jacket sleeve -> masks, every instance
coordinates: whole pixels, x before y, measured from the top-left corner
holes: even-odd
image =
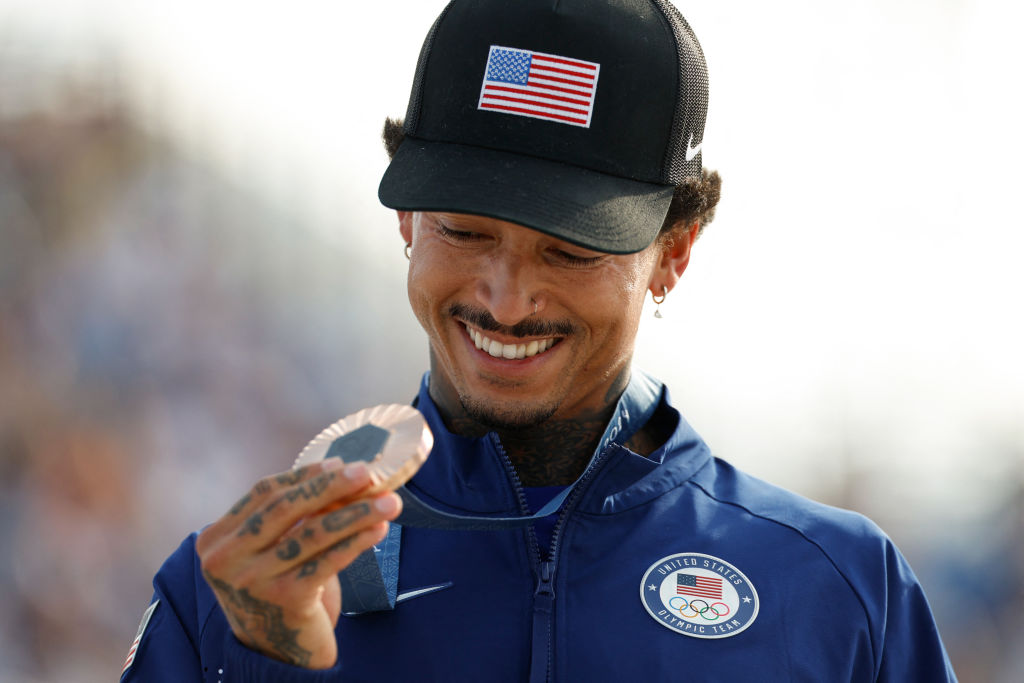
[[[121,683],[177,681],[202,681],[198,642],[199,629],[196,605],[196,596],[192,586],[194,545],[193,534],[168,558],[154,579],[154,595],[141,623],[122,670]]]
[[[265,656],[246,647],[234,637],[229,628],[224,637],[223,653],[224,657],[224,683],[232,682],[273,683],[337,683],[344,680],[340,662],[330,669],[320,670],[311,670],[293,666]]]
[[[165,562],[154,579],[154,596],[144,615],[122,672],[121,683],[188,683],[192,682],[227,683],[325,683],[343,681],[340,662],[328,670],[310,670],[292,666],[265,656],[246,647],[236,639],[214,597],[202,577],[194,547],[197,534],[191,534]]]
[[[947,653],[941,641],[937,626],[921,585],[905,559],[892,542],[886,543],[886,594],[880,666],[877,680],[881,683],[932,683],[953,682],[957,680]]]

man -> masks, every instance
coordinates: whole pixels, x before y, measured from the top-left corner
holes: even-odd
[[[943,681],[954,678],[923,593],[901,554],[872,523],[853,513],[828,508],[754,480],[716,459],[670,403],[662,384],[629,368],[644,296],[663,300],[686,270],[694,240],[713,213],[720,181],[700,166],[708,81],[702,52],[685,19],[663,0],[454,0],[438,18],[423,46],[404,126],[389,121],[384,134],[393,160],[380,185],[381,202],[396,210],[409,261],[409,300],[430,341],[431,367],[416,402],[436,438],[428,463],[400,493],[367,494],[366,466],[332,459],[260,481],[219,520],[186,541],[157,574],[155,599],[143,620],[122,680],[287,681],[434,680],[438,681],[659,680]]]

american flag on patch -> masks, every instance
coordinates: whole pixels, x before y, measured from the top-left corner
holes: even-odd
[[[160,601],[158,599],[151,604],[144,613],[136,635],[133,641],[121,672],[122,676],[127,669],[132,665],[143,635],[152,616]]]
[[[545,119],[589,128],[592,114],[600,64],[554,55],[491,45],[477,109],[491,110],[524,116]]]
[[[699,576],[680,572],[676,574],[677,580],[677,594],[718,599],[722,598],[722,578]]]

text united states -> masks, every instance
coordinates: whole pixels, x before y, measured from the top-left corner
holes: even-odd
[[[593,110],[600,64],[554,55],[491,45],[477,109],[498,111],[516,115],[545,119],[578,126],[589,127]]]
[[[722,579],[718,578],[693,575],[680,572],[676,574],[677,580],[677,594],[708,598],[722,599]]]

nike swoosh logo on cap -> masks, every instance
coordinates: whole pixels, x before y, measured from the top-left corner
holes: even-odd
[[[688,142],[687,149],[685,155],[685,160],[688,162],[694,159],[701,151],[703,145],[703,141],[695,147],[692,146],[693,139],[693,135],[692,133]]]

